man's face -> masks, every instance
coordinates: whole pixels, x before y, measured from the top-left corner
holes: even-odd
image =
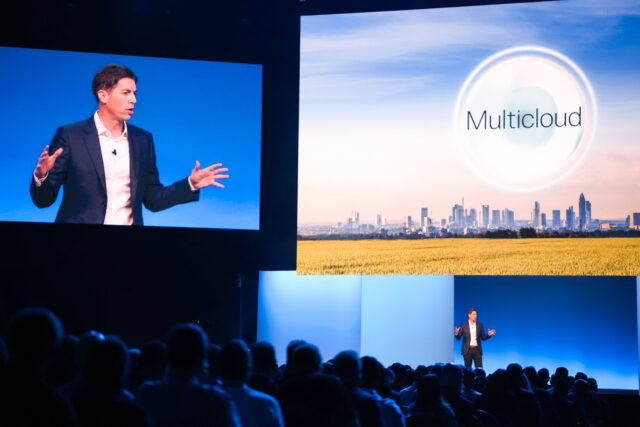
[[[120,79],[116,85],[109,90],[102,90],[98,91],[98,96],[106,111],[112,118],[122,121],[128,121],[133,113],[136,100],[136,84],[134,80],[128,77]]]
[[[477,313],[475,310],[468,314],[468,316],[470,321],[475,322],[477,317]]]

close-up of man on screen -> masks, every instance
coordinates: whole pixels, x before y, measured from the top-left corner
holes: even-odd
[[[61,186],[63,186],[63,197],[55,222],[124,225],[143,225],[142,204],[151,211],[156,212],[179,204],[199,200],[199,189],[212,185],[223,188],[219,180],[228,178],[227,170],[219,163],[201,169],[198,160],[188,177],[168,186],[161,185],[156,164],[156,155],[151,133],[126,123],[132,116],[136,102],[136,75],[127,67],[116,64],[108,64],[95,74],[92,85],[93,92],[99,107],[90,119],[58,127],[51,143],[45,147],[39,158],[31,180],[30,194],[34,204],[42,209],[54,204]]]

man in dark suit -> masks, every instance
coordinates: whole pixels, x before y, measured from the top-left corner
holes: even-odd
[[[468,312],[469,320],[462,323],[460,327],[455,327],[455,336],[458,340],[463,338],[461,352],[463,356],[465,367],[471,368],[473,360],[476,368],[482,368],[482,341],[486,340],[495,334],[495,329],[489,329],[486,335],[482,323],[476,321],[477,317],[477,311],[472,307]]]
[[[45,148],[40,156],[31,180],[30,193],[35,205],[42,208],[55,203],[61,185],[64,189],[62,201],[55,222],[130,225],[142,225],[142,203],[151,211],[159,211],[178,204],[198,200],[200,189],[210,185],[225,187],[217,181],[229,177],[222,174],[228,170],[219,163],[202,169],[197,161],[189,177],[165,187],[159,181],[153,138],[150,133],[126,123],[133,113],[136,100],[136,89],[137,77],[125,66],[110,63],[95,74],[92,86],[93,92],[98,104],[98,110],[91,119],[59,127],[50,145]]]

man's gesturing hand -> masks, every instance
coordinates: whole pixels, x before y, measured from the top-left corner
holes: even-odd
[[[57,158],[62,154],[63,150],[62,148],[58,148],[52,155],[49,155],[49,146],[47,145],[44,149],[39,158],[35,171],[35,176],[40,180],[45,178],[48,173],[52,168]]]
[[[194,169],[193,169],[189,178],[192,185],[197,189],[203,188],[212,185],[222,188],[225,186],[216,181],[218,180],[227,178],[230,176],[222,173],[229,171],[227,168],[221,168],[222,164],[220,163],[214,164],[205,168],[200,169],[199,161],[196,161]]]

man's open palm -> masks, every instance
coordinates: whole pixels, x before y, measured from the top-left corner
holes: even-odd
[[[39,179],[44,179],[50,170],[52,169],[57,158],[62,154],[63,150],[62,148],[58,148],[52,155],[49,155],[49,146],[47,145],[44,149],[39,158],[35,171],[35,176]]]

